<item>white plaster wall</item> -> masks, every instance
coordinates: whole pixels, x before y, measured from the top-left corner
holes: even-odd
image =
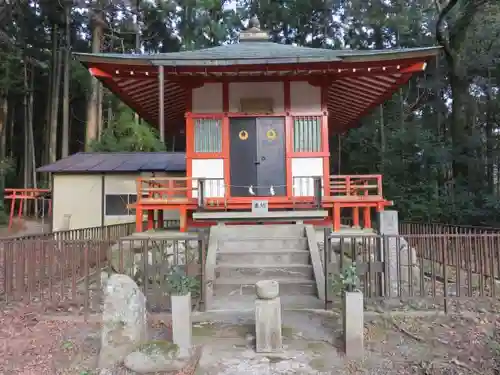
[[[238,82],[229,84],[229,112],[240,112],[240,100],[243,98],[272,98],[274,106],[274,112],[284,112],[284,84],[281,82]],[[295,81],[290,83],[290,90],[291,110],[294,112],[302,113],[321,112],[321,89],[306,82]],[[193,113],[219,113],[223,111],[222,88],[222,83],[208,83],[201,87],[192,90],[192,109]]]
[[[101,225],[102,193],[102,182],[101,175],[95,174],[54,174],[53,189],[53,231],[87,228],[92,227],[96,227]]]
[[[282,82],[238,82],[229,84],[229,112],[240,112],[240,100],[243,98],[271,98],[273,101],[273,112],[284,112],[284,86]]]
[[[313,177],[323,177],[323,158],[292,158],[291,164],[291,168],[293,188],[293,196],[314,196],[314,181]]]
[[[307,82],[296,81],[298,82],[291,82],[290,87],[290,93],[291,111],[301,113],[312,113],[321,111],[321,87],[312,86]]]
[[[192,159],[192,175],[193,179],[200,178],[213,179],[224,179],[224,159]],[[207,198],[224,197],[225,191],[224,180],[205,180],[204,196]],[[192,180],[193,187],[197,187],[197,180]],[[198,197],[197,191],[193,191],[192,197]]]
[[[206,83],[203,87],[197,88],[192,90],[192,113],[218,113],[222,112],[223,108],[222,101],[222,83]]]
[[[152,177],[154,173],[148,172],[142,172],[144,173],[130,174],[109,174],[105,175],[105,194],[137,194],[137,177],[141,176],[146,177]],[[110,225],[122,223],[135,222],[135,215],[110,216],[105,215],[104,219],[105,225]],[[179,213],[175,210],[164,210],[164,220],[179,220]],[[172,174],[174,173],[155,172],[154,175],[160,177],[164,176],[167,177],[184,177],[186,174],[180,173]],[[147,217],[146,212],[143,217]]]

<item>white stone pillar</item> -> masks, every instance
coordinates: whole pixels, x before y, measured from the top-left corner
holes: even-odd
[[[191,307],[191,294],[177,296],[173,295],[171,296],[172,314],[172,336],[174,344],[178,345],[181,354],[187,353],[191,349],[192,343],[192,330]]]
[[[279,296],[279,285],[277,281],[271,280],[263,280],[257,282],[255,287],[257,296],[255,303],[255,317],[256,339],[256,353],[274,353],[281,352],[283,348],[282,341],[282,329],[281,302]]]
[[[363,358],[364,354],[364,318],[363,295],[361,292],[345,292],[344,297],[343,322],[344,346],[346,356],[359,359]]]

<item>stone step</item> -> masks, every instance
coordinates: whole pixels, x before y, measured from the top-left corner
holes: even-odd
[[[214,285],[214,293],[216,296],[229,295],[231,296],[236,295],[250,295],[255,294],[255,283],[266,278],[255,276],[253,277],[248,277],[242,282],[244,280],[233,278],[217,278]],[[316,285],[315,281],[309,279],[296,277],[290,278],[276,277],[272,279],[279,282],[280,295],[316,295],[317,293]]]
[[[282,265],[297,264],[301,264],[308,265],[310,262],[310,253],[308,250],[286,249],[274,249],[270,250],[266,249],[259,249],[247,250],[235,248],[231,250],[226,249],[217,251],[217,264],[250,264],[254,265],[265,264],[278,264]]]
[[[249,277],[257,276],[263,279],[288,278],[298,277],[313,280],[314,274],[312,265],[298,264],[223,264],[219,263],[216,268],[216,277],[238,279],[246,279]]]
[[[276,249],[287,249],[304,250],[308,249],[308,245],[307,238],[289,237],[259,238],[252,238],[248,237],[248,238],[225,240],[219,240],[219,250],[232,249],[237,249],[241,251],[250,251],[263,249],[267,249],[271,250]]]
[[[227,226],[223,228],[219,228],[219,239],[240,239],[246,237],[258,238],[273,237],[277,236],[282,237],[305,237],[305,230],[303,225],[243,225]]]

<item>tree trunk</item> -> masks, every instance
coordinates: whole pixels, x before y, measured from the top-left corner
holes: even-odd
[[[485,157],[486,165],[486,174],[488,190],[489,194],[493,194],[494,190],[494,167],[495,161],[493,156],[494,150],[494,137],[493,133],[494,123],[494,112],[492,107],[493,99],[491,70],[492,69],[488,68],[487,98],[486,109],[486,125],[485,129],[486,147],[486,153]]]
[[[38,187],[37,181],[36,166],[36,155],[34,139],[34,133],[33,129],[34,119],[34,108],[35,72],[35,67],[33,64],[30,76],[28,103],[28,133],[29,147],[31,158],[30,162],[31,164],[31,168],[32,177],[31,175],[33,189]],[[38,201],[34,199],[34,211],[36,216],[38,212]]]
[[[54,52],[58,46],[53,44],[56,42],[54,28],[52,32],[53,43],[52,47],[51,68],[47,80],[48,91],[47,94],[45,111],[45,122],[43,132],[43,145],[41,159],[43,165],[48,164],[50,159],[50,128],[51,120],[53,87],[54,85],[54,80],[56,69],[55,58],[56,56]],[[48,178],[47,181],[51,179]]]
[[[0,97],[0,159],[3,164],[6,160],[7,154],[7,138],[8,116],[8,101],[7,97]],[[5,187],[5,177],[4,168],[0,168],[0,191],[2,195]]]
[[[98,133],[98,112],[99,94],[99,82],[95,77],[91,77],[91,95],[88,102],[87,113],[87,121],[85,145],[86,151],[89,151],[89,147],[92,142],[97,139]],[[95,20],[92,34],[92,53],[99,53],[101,49],[101,41],[103,32],[102,19],[101,13],[98,13]]]
[[[61,156],[65,157],[69,155],[69,131],[70,117],[69,98],[70,82],[71,78],[70,74],[71,56],[71,40],[70,36],[71,30],[70,26],[71,20],[71,5],[69,2],[65,8],[65,20],[66,24],[65,31],[65,39],[64,62],[64,70],[63,103],[63,115],[62,128],[61,151]]]
[[[103,128],[103,88],[102,83],[98,82],[98,99],[97,104],[98,102],[97,111],[97,127],[98,131],[97,135],[97,139],[101,139],[100,138]]]
[[[379,119],[380,125],[380,173],[384,175],[385,165],[385,147],[386,143],[385,134],[385,127],[384,112],[384,108],[383,104],[379,107],[380,111],[380,115]]]
[[[461,76],[450,70],[449,76],[453,102],[452,102],[451,125],[451,133],[453,148],[453,177],[464,181],[468,179],[469,173],[469,158],[472,157],[468,138],[469,132],[468,119],[469,111],[467,110],[468,100],[468,84]]]
[[[141,33],[139,21],[140,0],[136,0],[136,4],[135,23],[135,53],[140,55],[141,51]],[[138,114],[134,112],[134,117],[135,121],[139,124],[140,123],[140,119]]]
[[[49,162],[52,163],[56,162],[57,158],[57,138],[59,114],[60,86],[59,84],[61,80],[62,66],[62,52],[56,48],[58,44],[56,39],[55,46],[56,44],[55,56],[54,62],[56,67],[53,82],[54,83],[53,88],[51,104],[51,116],[49,142]],[[56,33],[55,37],[58,38],[58,33]]]
[[[29,124],[28,93],[29,89],[28,82],[28,72],[27,61],[26,56],[24,56],[23,67],[23,122],[23,140],[24,138],[23,158],[22,162],[24,175],[23,176],[23,185],[24,189],[29,188],[30,184],[30,166],[29,133],[28,128]],[[27,204],[23,204],[23,215],[26,216],[27,210]]]
[[[110,127],[113,120],[113,104],[111,99],[109,99],[108,103],[107,118],[107,122],[106,126]]]
[[[14,159],[14,138],[13,133],[14,135],[15,121],[15,117],[16,113],[15,112],[16,108],[14,104],[10,103],[12,104],[8,107],[11,109],[10,114],[8,111],[8,117],[7,117],[9,124],[9,128],[8,137],[7,137],[9,145],[7,148],[9,151],[9,158]]]

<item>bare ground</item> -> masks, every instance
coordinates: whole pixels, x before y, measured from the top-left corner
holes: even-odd
[[[46,218],[45,220],[23,219],[15,218],[13,222],[12,228],[9,230],[8,226],[0,226],[0,238],[5,238],[13,236],[21,236],[48,233],[50,229],[50,219]]]
[[[340,316],[332,312],[316,313],[294,312],[283,312],[284,354],[276,357],[257,355],[253,349],[253,322],[236,315],[229,320],[195,323],[193,328],[194,342],[202,347],[202,353],[195,374],[203,375],[298,374],[383,374],[394,375],[417,374],[425,375],[452,374],[474,374],[493,375],[496,364],[494,360],[495,349],[499,347],[493,340],[492,334],[500,324],[500,318],[496,316],[495,311],[481,308],[474,311],[470,308],[459,314],[451,313],[447,315],[399,313],[391,317],[369,312],[365,318],[365,358],[361,361],[352,361],[345,358],[342,353]],[[16,375],[94,375],[100,339],[98,323],[84,323],[79,319],[62,321],[60,315],[57,320],[43,320],[41,311],[37,311],[31,306],[16,305],[2,310],[0,321],[0,373]],[[151,327],[156,338],[168,338],[170,333],[168,322],[157,322]],[[133,375],[122,368],[117,368],[116,374]],[[187,368],[184,374],[193,374],[193,368]]]

